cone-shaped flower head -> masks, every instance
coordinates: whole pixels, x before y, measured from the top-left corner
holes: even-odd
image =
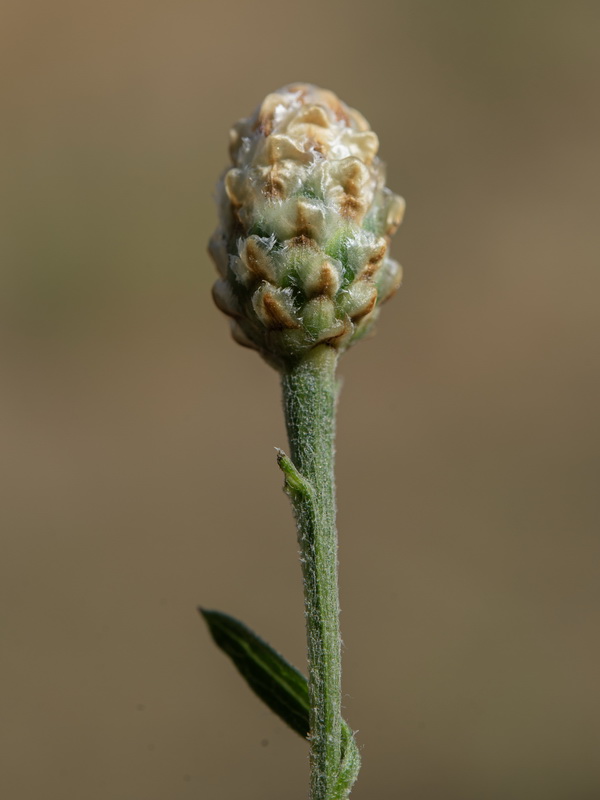
[[[342,103],[333,93],[307,84],[294,84],[268,95],[252,116],[237,123],[232,130],[230,149],[233,167],[226,171],[218,186],[219,222],[209,248],[220,275],[213,289],[216,305],[231,318],[233,336],[239,343],[256,349],[278,369],[295,362],[315,346],[323,343],[342,351],[368,331],[379,312],[379,306],[395,292],[401,281],[401,267],[387,255],[390,237],[401,222],[405,202],[385,187],[385,167],[376,155],[379,141],[361,114]]]

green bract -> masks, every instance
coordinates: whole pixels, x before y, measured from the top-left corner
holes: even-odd
[[[333,93],[308,85],[296,83],[268,96],[252,116],[237,123],[231,133],[232,166],[218,184],[219,224],[209,246],[220,276],[212,290],[216,305],[231,318],[233,337],[241,344],[257,349],[268,362],[281,369],[295,363],[318,344],[327,344],[341,352],[368,331],[379,312],[379,306],[395,292],[401,281],[401,267],[387,255],[390,237],[401,222],[405,202],[385,187],[385,167],[376,155],[379,141],[361,114],[342,103]]]

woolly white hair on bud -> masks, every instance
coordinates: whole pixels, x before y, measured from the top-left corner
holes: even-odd
[[[340,101],[334,93],[308,84],[293,84],[268,95],[252,115],[235,123],[230,136],[231,168],[225,172],[218,188],[220,223],[211,241],[210,251],[224,284],[215,289],[215,301],[225,313],[236,318],[235,338],[255,348],[278,369],[295,362],[317,345],[324,342],[341,352],[370,328],[381,305],[398,287],[401,273],[397,264],[387,257],[390,237],[402,219],[405,202],[385,187],[384,165],[377,156],[379,140],[363,116]]]

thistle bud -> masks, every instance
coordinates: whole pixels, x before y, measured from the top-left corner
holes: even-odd
[[[230,317],[234,339],[259,351],[268,362],[279,368],[296,362],[317,345],[326,344],[341,352],[370,330],[382,303],[396,291],[401,281],[401,267],[388,256],[389,239],[402,220],[404,201],[385,187],[385,169],[377,155],[378,139],[360,113],[346,106],[331,92],[306,84],[293,84],[269,95],[251,117],[239,121],[231,131],[230,153],[234,167],[227,169],[218,186],[219,224],[208,247],[220,276],[212,290],[217,306]]]

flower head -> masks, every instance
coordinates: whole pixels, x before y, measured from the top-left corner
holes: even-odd
[[[333,93],[307,84],[293,84],[267,96],[253,115],[236,123],[231,132],[230,150],[233,166],[225,172],[218,186],[219,224],[208,247],[220,274],[212,292],[217,306],[231,318],[233,337],[240,343],[258,350],[271,364],[280,368],[299,359],[318,344],[326,344],[342,352],[371,328],[381,305],[400,285],[401,267],[388,256],[389,239],[402,220],[405,202],[385,187],[385,168],[377,156],[378,138],[361,114],[342,103]]]

